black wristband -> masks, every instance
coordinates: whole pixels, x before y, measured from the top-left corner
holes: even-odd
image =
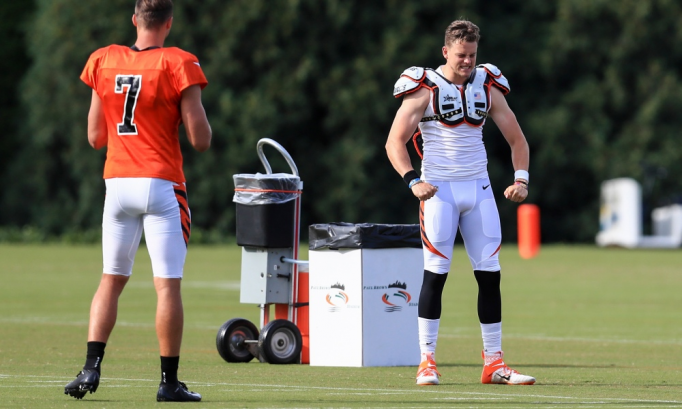
[[[409,186],[410,182],[415,179],[419,178],[419,174],[414,170],[410,170],[412,171],[408,171],[404,176],[403,174],[403,178],[406,184]]]

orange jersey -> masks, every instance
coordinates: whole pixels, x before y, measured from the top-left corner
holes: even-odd
[[[127,177],[153,177],[180,183],[185,181],[182,165],[183,161],[180,147],[178,129],[181,122],[180,104],[182,91],[193,85],[199,85],[202,89],[208,84],[196,56],[174,47],[136,51],[126,46],[112,45],[93,52],[79,78],[94,90],[101,99],[108,132],[107,155],[104,170],[104,178]]]

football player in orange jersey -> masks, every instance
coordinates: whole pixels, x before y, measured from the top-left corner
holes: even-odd
[[[93,90],[88,120],[88,141],[94,149],[108,147],[104,171],[106,194],[102,224],[103,274],[91,305],[86,362],[76,379],[65,386],[65,393],[78,399],[97,390],[105,347],[116,321],[119,297],[131,275],[134,259],[143,230],[152,263],[154,285],[157,293],[156,327],[161,359],[161,381],[157,394],[157,401],[201,401],[201,395],[188,390],[184,383],[178,381],[177,375],[183,328],[183,308],[181,296],[181,283],[190,230],[190,216],[182,164],[178,127],[183,122],[190,144],[201,153],[210,147],[212,134],[201,100],[201,90],[208,84],[196,56],[177,48],[163,46],[173,23],[173,0],[137,0],[132,21],[137,30],[137,40],[132,47],[113,45],[95,51],[90,57],[80,77]]]

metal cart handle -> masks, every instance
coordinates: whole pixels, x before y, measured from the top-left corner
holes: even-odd
[[[273,140],[269,138],[263,138],[258,141],[257,146],[257,152],[260,159],[262,163],[266,170],[266,174],[272,174],[272,168],[267,160],[263,151],[263,147],[265,144],[269,144],[279,151],[285,159],[292,171],[293,175],[299,176],[298,170],[292,158],[289,154],[280,144]]]

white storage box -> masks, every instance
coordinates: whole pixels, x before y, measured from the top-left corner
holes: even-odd
[[[407,244],[413,247],[393,248],[364,248],[361,239],[355,248],[325,248],[313,249],[313,237],[309,254],[310,304],[310,366],[346,366],[353,367],[376,366],[403,366],[418,365],[420,360],[418,337],[418,300],[423,278],[423,255],[418,243],[411,237]],[[406,242],[390,239],[391,246],[398,246]],[[375,242],[373,237],[370,247],[382,246],[381,240]],[[414,233],[418,236],[418,225]]]

